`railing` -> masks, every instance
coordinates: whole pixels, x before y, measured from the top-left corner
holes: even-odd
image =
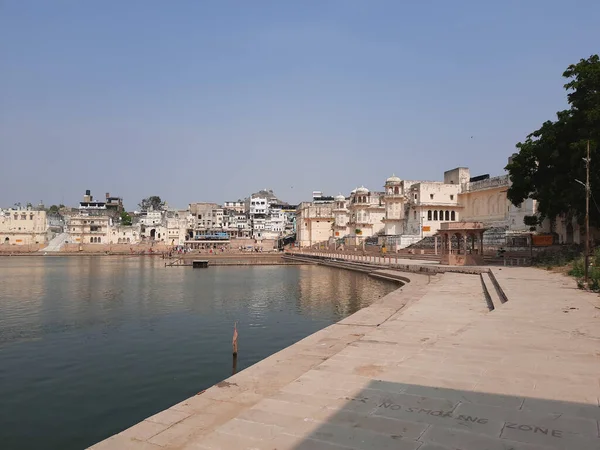
[[[481,190],[507,186],[509,185],[509,175],[504,175],[473,182],[463,183],[462,188],[463,192],[467,191],[468,192]]]

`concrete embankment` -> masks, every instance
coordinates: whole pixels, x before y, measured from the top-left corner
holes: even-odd
[[[442,273],[428,275],[402,273],[411,281],[363,310],[296,343],[232,377],[92,447],[96,450],[111,449],[332,449],[478,450],[484,448],[526,450],[574,449],[583,450],[600,449],[599,427],[600,357],[598,353],[600,312],[600,298],[576,289],[571,280],[554,273],[528,268],[491,269],[495,280],[509,300],[489,310],[483,285],[493,291],[493,279],[482,280],[480,274]]]
[[[282,253],[268,253],[264,254],[250,253],[234,253],[230,254],[189,254],[181,258],[172,258],[164,260],[166,264],[172,267],[187,266],[191,266],[193,260],[205,260],[209,262],[209,266],[220,266],[275,265],[291,265],[306,264],[305,262],[288,259],[284,259]]]
[[[42,249],[41,251],[32,253],[22,253],[12,254],[8,253],[0,254],[0,256],[13,257],[44,257],[48,258],[59,257],[102,257],[125,258],[137,258],[150,257],[164,260],[165,265],[174,267],[183,266],[191,266],[193,260],[205,260],[209,261],[209,266],[229,266],[252,265],[291,265],[306,264],[306,262],[284,259],[281,253],[228,253],[220,254],[190,253],[185,255],[169,258],[162,254],[157,252],[149,253],[136,253],[132,254],[120,253],[115,254],[111,253],[65,252],[51,252],[45,253]]]

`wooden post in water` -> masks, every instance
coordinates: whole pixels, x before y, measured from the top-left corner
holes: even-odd
[[[233,356],[236,358],[238,353],[238,335],[237,326],[237,322],[238,321],[234,322],[234,329],[232,343]]]
[[[235,354],[233,355],[232,370],[232,375],[235,375],[237,372],[237,354]]]
[[[234,324],[234,329],[232,341],[232,353],[233,357],[232,366],[232,375],[234,375],[237,371],[237,366],[238,344],[238,338],[237,325],[237,321],[235,321]]]

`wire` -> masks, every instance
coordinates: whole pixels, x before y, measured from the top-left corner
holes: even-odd
[[[593,201],[599,213],[600,213],[600,207],[598,205],[591,189],[590,188],[590,193]]]

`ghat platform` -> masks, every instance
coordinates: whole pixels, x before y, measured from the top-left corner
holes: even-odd
[[[600,298],[577,290],[571,278],[531,268],[492,269],[507,301],[495,304],[491,312],[487,305],[481,275],[453,273],[427,275],[407,274],[411,282],[372,305],[241,372],[223,382],[93,446],[93,450],[118,449],[321,449],[490,450],[600,449],[599,427],[600,411]]]

